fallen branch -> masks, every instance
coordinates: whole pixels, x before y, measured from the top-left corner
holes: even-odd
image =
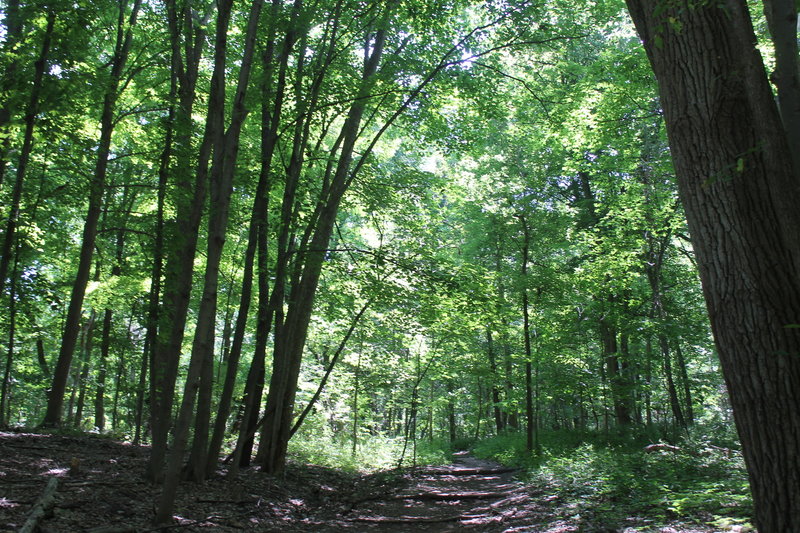
[[[389,517],[359,517],[348,519],[348,521],[355,522],[381,523],[390,524],[417,523],[440,523],[460,521],[462,519],[462,515],[454,515],[456,516],[440,517],[425,517],[403,516],[395,518]]]
[[[429,468],[417,470],[413,473],[424,475],[447,475],[460,476],[483,475],[496,475],[514,472],[518,469],[510,468],[458,468],[454,469],[442,468]]]
[[[23,526],[18,533],[31,533],[37,529],[38,524],[45,516],[54,503],[58,482],[58,477],[51,477],[48,482],[41,496],[33,508],[27,520]]]
[[[682,451],[680,447],[663,443],[657,444],[652,444],[645,447],[644,451],[648,453],[652,453],[660,451],[665,451],[669,452],[678,453]]]
[[[444,493],[429,492],[406,495],[396,495],[395,499],[431,500],[444,501],[475,499],[496,499],[509,497],[511,493],[505,492],[473,492],[451,493]]]
[[[472,512],[482,513],[483,512],[491,512],[501,507],[522,503],[530,499],[529,494],[509,493],[507,497],[501,500],[492,503],[487,506],[472,509]]]
[[[255,498],[247,499],[234,500],[230,499],[212,499],[200,498],[196,500],[199,503],[229,504],[242,505],[258,504],[259,499],[253,499]]]

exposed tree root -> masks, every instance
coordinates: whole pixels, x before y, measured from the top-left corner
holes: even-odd
[[[58,477],[51,477],[48,482],[41,496],[34,506],[27,520],[18,533],[31,533],[37,529],[39,521],[44,518],[55,502],[55,497],[58,484]]]

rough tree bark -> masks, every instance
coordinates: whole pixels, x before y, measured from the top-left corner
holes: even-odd
[[[681,198],[691,231],[710,319],[749,474],[759,531],[766,533],[792,531],[800,521],[800,455],[798,444],[800,429],[800,328],[800,241],[800,184],[793,170],[791,152],[755,40],[746,3],[741,0],[702,3],[681,1],[628,0],[629,9],[657,77]]]

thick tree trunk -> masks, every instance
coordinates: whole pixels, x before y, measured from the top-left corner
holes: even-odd
[[[756,512],[756,524],[762,533],[793,531],[800,522],[800,457],[796,435],[800,434],[800,330],[796,327],[800,319],[800,184],[793,170],[789,147],[758,51],[746,3],[740,0],[725,0],[720,3],[664,3],[658,0],[628,0],[628,5],[658,80],[681,198],[688,219],[714,335],[747,464]]]

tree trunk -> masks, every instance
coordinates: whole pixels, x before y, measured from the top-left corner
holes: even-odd
[[[72,421],[73,428],[81,428],[85,398],[89,373],[92,348],[93,348],[93,338],[96,315],[93,309],[83,331],[83,338],[82,355],[80,363],[80,369],[73,389],[78,391],[74,417]]]
[[[357,363],[354,374],[353,401],[352,410],[353,414],[352,421],[352,445],[351,454],[354,458],[357,452],[358,446],[359,409],[360,376],[361,370],[361,361],[362,353],[360,349],[357,358]],[[363,349],[363,342],[360,347]]]
[[[95,426],[97,430],[102,432],[105,428],[105,396],[107,369],[110,344],[113,311],[110,309],[105,309],[102,327],[99,365],[94,403],[95,419]]]
[[[245,254],[240,301],[231,349],[227,362],[226,374],[213,433],[209,446],[207,474],[212,472],[216,467],[229,416],[235,383],[251,305],[254,267],[260,231],[266,235],[270,185],[269,174],[273,155],[278,138],[276,132],[280,120],[283,97],[283,84],[272,95],[273,61],[276,22],[279,12],[280,4],[279,0],[273,0],[267,45],[262,57],[262,66],[264,70],[262,84],[262,123],[261,170],[255,194],[248,232],[248,240]],[[246,420],[241,421],[243,430],[248,433],[250,429],[248,422],[254,409],[257,414],[258,409],[252,406]],[[260,365],[263,370],[263,351],[261,355],[254,353],[252,365]],[[258,293],[266,301],[268,297],[268,286],[264,285]],[[253,393],[251,378],[248,377],[246,393]],[[269,105],[274,105],[274,113],[269,112]],[[267,264],[263,264],[263,269],[267,268]],[[262,395],[259,392],[258,403]],[[260,356],[261,362],[256,362]]]
[[[510,341],[508,337],[508,323],[505,317],[501,317],[503,355],[503,359],[505,378],[505,398],[507,405],[504,410],[505,425],[515,430],[519,430],[519,422],[518,409],[514,406],[516,404],[514,391],[515,387],[514,364],[511,351]]]
[[[677,343],[675,347],[678,369],[682,386],[685,403],[685,415],[686,423],[691,426],[694,422],[694,414],[691,390],[686,363],[680,343]]]
[[[291,426],[298,376],[315,294],[327,246],[330,239],[340,202],[352,179],[350,168],[356,141],[360,134],[360,124],[366,105],[366,100],[381,58],[385,41],[385,30],[380,28],[370,42],[371,50],[365,62],[362,85],[342,128],[343,142],[336,170],[329,189],[329,193],[319,217],[309,248],[305,253],[305,264],[298,285],[293,285],[285,324],[282,329],[280,338],[276,338],[274,361],[264,425],[270,430],[261,438],[264,449],[262,467],[266,472],[274,474],[283,470]]]
[[[112,431],[116,431],[118,429],[119,415],[119,400],[122,390],[122,386],[123,374],[125,370],[124,358],[120,357],[118,360],[114,383],[114,394],[112,402],[112,406],[111,425]]]
[[[767,20],[775,51],[775,70],[770,77],[777,90],[777,97],[780,113],[792,160],[795,177],[800,179],[800,74],[798,66],[797,21],[797,3],[793,0],[763,0],[764,12]]]
[[[493,340],[491,327],[487,326],[486,330],[487,344],[487,351],[489,360],[492,379],[491,395],[492,399],[492,407],[497,435],[503,432],[504,426],[503,416],[500,407],[500,390],[497,384],[500,379],[497,371],[496,356],[494,352]]]
[[[290,235],[291,235],[296,192],[304,151],[302,131],[305,123],[308,119],[307,112],[309,108],[307,95],[302,94],[305,63],[305,30],[299,20],[303,7],[303,0],[295,0],[291,10],[290,21],[284,40],[278,75],[279,100],[282,100],[286,84],[289,60],[297,41],[298,33],[302,32],[303,39],[296,54],[297,59],[294,90],[297,101],[301,103],[296,116],[289,163],[285,177],[283,196],[277,233],[277,257],[274,272],[275,282],[266,307],[268,318],[274,317],[274,332],[273,373],[271,380],[276,379],[275,374],[283,375],[284,359],[275,356],[283,335],[285,295],[288,272],[293,250]],[[263,464],[269,447],[263,445],[265,435],[271,431],[269,413],[270,405],[268,399],[267,410],[261,422],[261,438],[256,461]],[[251,374],[254,379],[253,383],[258,385],[258,403],[263,392],[262,377],[265,373],[265,368],[251,368]],[[245,450],[249,454],[252,449],[252,439],[248,434],[247,441],[243,442],[241,461],[249,461],[249,456],[245,455]],[[255,416],[255,411],[251,408],[250,415],[246,418],[248,425]],[[256,395],[247,397],[252,401],[256,401]],[[263,358],[258,358],[259,365],[264,364]],[[266,235],[262,235],[262,239],[266,239]]]
[[[538,430],[534,416],[533,395],[531,332],[529,316],[529,301],[527,285],[527,273],[529,257],[529,229],[524,215],[518,215],[523,229],[523,242],[521,264],[523,327],[524,344],[526,360],[525,364],[526,406],[526,449],[530,452],[535,449],[536,434]]]
[[[20,0],[6,0],[4,12],[4,24],[6,32],[5,39],[3,43],[2,53],[11,55],[11,59],[3,75],[0,79],[0,94],[7,95],[18,94],[17,85],[19,78],[17,74],[19,63],[16,49],[23,37],[23,22],[20,10]],[[5,156],[9,145],[9,139],[6,135],[8,131],[7,127],[15,113],[14,102],[12,98],[5,97],[0,105],[0,132],[5,139],[0,157],[0,188],[2,188],[6,160]]]
[[[4,294],[7,274],[11,259],[17,225],[19,218],[21,201],[25,177],[33,146],[33,132],[38,112],[40,92],[55,23],[55,10],[49,10],[47,17],[47,23],[41,51],[34,65],[34,78],[29,101],[24,120],[25,124],[23,139],[23,143],[17,165],[16,177],[12,191],[12,196],[0,260],[0,295]],[[9,71],[5,75],[12,75]]]
[[[663,334],[658,335],[662,356],[662,362],[670,405],[676,424],[680,427],[685,429],[687,427],[678,396],[672,368],[671,352],[669,346],[669,339]]]
[[[203,292],[200,303],[189,371],[190,377],[193,372],[192,364],[196,362],[201,380],[198,390],[198,404],[193,447],[189,467],[189,478],[198,481],[205,479],[208,460],[208,435],[212,389],[214,333],[216,318],[220,264],[226,236],[233,185],[233,180],[237,161],[241,128],[248,113],[244,103],[249,84],[258,26],[263,0],[256,0],[251,4],[243,53],[236,92],[233,98],[230,123],[223,136],[222,127],[224,122],[223,107],[208,112],[216,113],[220,136],[215,143],[215,153],[210,175],[210,208],[205,272]],[[215,49],[217,56],[216,66],[225,69],[227,44],[219,32]],[[224,102],[225,84],[224,75],[220,71],[218,94]],[[225,6],[225,27],[231,6]],[[224,12],[220,6],[220,16]],[[186,401],[181,407],[189,405]]]
[[[218,1],[218,12],[214,68],[206,131],[213,140],[214,158],[210,174],[211,211],[209,216],[206,267],[203,290],[184,392],[174,432],[173,447],[170,454],[164,486],[155,519],[158,524],[165,523],[171,518],[184,451],[187,442],[196,396],[200,395],[196,417],[195,442],[190,463],[190,477],[196,480],[204,480],[207,463],[207,447],[213,356],[213,347],[219,267],[226,234],[233,178],[238,152],[240,131],[247,113],[244,102],[249,82],[259,17],[263,0],[257,0],[252,3],[248,19],[244,53],[242,58],[237,88],[233,98],[231,122],[227,131],[223,131],[224,121],[225,76],[227,53],[227,35],[233,0]]]
[[[190,172],[194,161],[193,124],[192,116],[200,61],[206,38],[206,27],[211,10],[204,20],[198,20],[185,3],[179,12],[174,0],[168,0],[167,4],[171,49],[171,71],[178,81],[178,105],[175,116],[174,139],[175,163],[171,171],[175,181],[173,200],[176,214],[173,224],[164,227],[165,237],[171,244],[166,253],[163,302],[158,311],[158,326],[150,364],[150,408],[152,445],[146,476],[153,483],[162,479],[178,369],[193,281],[194,265],[199,229],[206,197],[206,181],[212,145],[210,130],[206,128],[199,150],[193,179]],[[162,161],[162,166],[169,163]]]
[[[632,421],[629,404],[626,400],[627,391],[625,390],[627,384],[622,372],[616,330],[606,319],[602,319],[600,325],[600,333],[603,349],[603,356],[606,367],[606,373],[610,388],[613,406],[616,419],[619,426],[623,428],[630,426]]]
[[[457,439],[457,426],[455,410],[455,400],[454,402],[455,390],[454,385],[450,379],[446,379],[447,400],[446,407],[448,426],[448,434],[449,442],[452,443]],[[431,398],[431,405],[432,403],[433,398]],[[431,429],[431,435],[433,432],[431,427]]]
[[[77,338],[85,293],[88,281],[102,206],[112,135],[115,123],[114,114],[119,93],[121,75],[128,58],[132,37],[132,29],[136,22],[142,0],[133,0],[131,12],[126,23],[125,9],[127,2],[120,2],[115,50],[111,63],[110,80],[105,92],[100,123],[100,135],[95,166],[89,186],[89,201],[88,210],[84,225],[77,272],[73,286],[59,354],[48,399],[47,410],[43,422],[44,426],[59,426],[61,421],[64,394]]]
[[[645,351],[645,388],[644,392],[645,414],[645,420],[648,428],[652,427],[653,423],[652,410],[652,361],[653,357],[652,340],[648,335],[646,340]]]
[[[20,248],[19,243],[15,248],[15,259],[11,277],[10,285],[8,313],[8,341],[6,355],[6,362],[2,380],[2,386],[0,392],[0,427],[6,427],[10,422],[11,386],[11,379],[14,361],[15,344],[16,340],[17,289],[17,279],[18,259]]]
[[[757,528],[764,533],[792,531],[800,521],[800,456],[797,452],[797,436],[800,432],[800,356],[800,329],[796,328],[800,314],[800,190],[800,184],[793,170],[789,147],[755,41],[747,6],[742,0],[726,0],[720,3],[666,3],[655,0],[628,0],[628,5],[657,77],[681,198],[687,215],[717,349],[730,396],[748,470],[755,506]]]

